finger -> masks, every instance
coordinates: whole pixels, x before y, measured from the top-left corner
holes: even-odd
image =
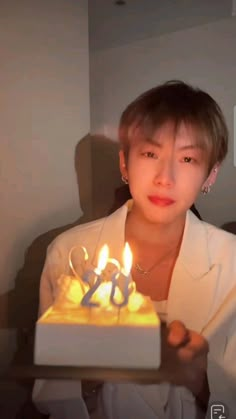
[[[190,334],[191,338],[189,343],[188,348],[190,350],[196,354],[196,356],[200,356],[203,354],[207,354],[209,351],[209,345],[207,340],[201,335],[195,332],[191,331]]]
[[[185,344],[189,341],[190,337],[189,331],[182,322],[175,320],[168,326],[168,335],[167,339],[169,344],[173,346],[178,346],[184,344]]]
[[[202,336],[197,333],[190,331],[189,332],[189,336],[190,338],[188,343],[183,347],[178,350],[178,352],[179,358],[187,362],[192,361],[196,359],[201,357],[206,356],[209,351],[209,347],[208,343],[203,336]]]

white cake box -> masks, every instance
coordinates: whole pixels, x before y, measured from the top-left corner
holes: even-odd
[[[119,311],[114,307],[108,311],[100,308],[79,307],[75,309],[58,309],[54,307],[49,308],[39,320],[36,325],[36,330],[34,354],[34,362],[38,365],[91,367],[138,368],[147,369],[158,368],[160,364],[160,321],[149,298],[145,297],[145,307],[136,312],[129,312],[126,306]]]

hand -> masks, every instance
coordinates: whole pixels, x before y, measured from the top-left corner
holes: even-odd
[[[167,327],[163,325],[162,332],[162,359],[159,371],[163,376],[165,380],[173,384],[184,386],[190,390],[196,396],[201,392],[203,387],[206,382],[207,356],[209,349],[208,344],[204,337],[198,333],[187,329],[184,324],[178,321],[174,321]]]

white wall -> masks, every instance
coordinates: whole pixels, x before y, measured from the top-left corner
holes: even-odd
[[[113,0],[89,0],[89,16],[90,48],[95,51],[101,49],[115,47],[140,40],[184,29],[214,21],[219,19],[230,17],[232,12],[232,0],[166,0],[162,1],[154,0],[127,0],[125,6],[117,6]]]
[[[235,198],[236,182],[236,170],[233,166],[233,107],[236,103],[236,87],[235,83],[236,65],[235,45],[236,39],[236,18],[233,17],[193,28],[158,37],[130,43],[120,47],[105,49],[92,53],[90,58],[91,84],[91,115],[92,133],[106,134],[116,140],[116,130],[119,117],[121,112],[126,105],[139,94],[149,88],[169,79],[181,79],[205,89],[219,102],[225,114],[231,135],[229,154],[217,183],[210,195],[199,198],[198,207],[204,219],[218,225],[230,220],[236,220],[236,202]]]
[[[87,0],[20,0],[5,0],[1,2],[0,25],[0,42],[1,60],[0,83],[0,181],[1,201],[0,210],[1,232],[0,273],[0,295],[14,287],[14,275],[22,264],[24,252],[33,239],[41,233],[58,226],[74,221],[81,213],[74,163],[74,154],[76,143],[90,131],[89,96],[88,25]],[[1,359],[6,355],[6,348],[10,357],[9,344],[12,340],[13,331],[1,330],[0,351]]]

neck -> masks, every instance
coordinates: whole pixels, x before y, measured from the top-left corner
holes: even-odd
[[[165,247],[172,248],[180,244],[184,230],[186,215],[179,217],[174,222],[166,224],[160,223],[154,223],[150,222],[143,217],[138,211],[133,208],[128,215],[126,223],[126,228],[125,234],[128,241],[142,242],[144,244],[146,243],[164,249]]]

